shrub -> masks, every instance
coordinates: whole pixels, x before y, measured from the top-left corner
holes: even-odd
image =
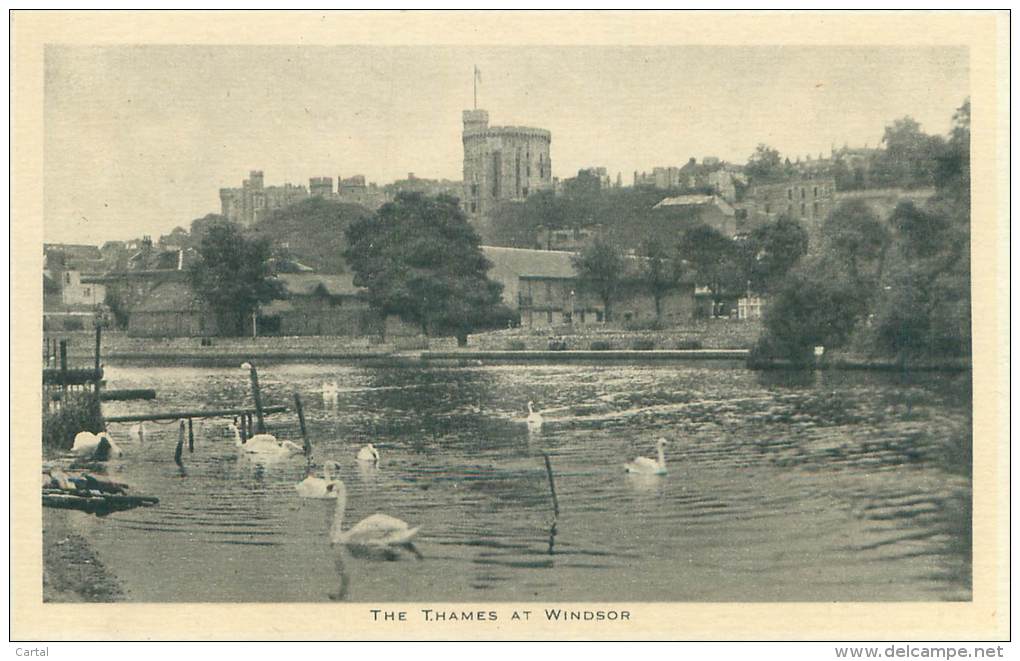
[[[677,342],[675,348],[679,350],[698,350],[702,349],[702,343],[698,340],[686,339],[682,339]]]
[[[521,340],[511,340],[508,345],[508,350],[515,351],[521,351],[526,350],[526,343]]]
[[[623,326],[625,330],[634,331],[659,331],[664,330],[665,325],[662,321],[652,318],[654,319],[649,319],[633,320],[624,322]]]
[[[567,343],[563,340],[555,339],[553,340],[549,340],[548,345],[548,350],[553,351],[562,351],[567,349]]]
[[[636,350],[654,350],[656,345],[655,341],[649,338],[636,338],[631,343],[631,349]]]
[[[73,445],[75,435],[83,430],[97,433],[104,430],[105,426],[98,395],[91,392],[73,393],[65,392],[58,410],[43,412],[42,438],[44,447],[52,449],[69,450]],[[44,408],[49,403],[44,402]]]
[[[606,340],[595,340],[590,343],[590,350],[596,351],[609,350],[613,347],[610,342]]]

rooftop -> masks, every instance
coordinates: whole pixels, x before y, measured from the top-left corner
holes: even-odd
[[[572,278],[576,276],[572,259],[576,253],[561,251],[554,251],[486,246],[481,246],[483,253],[493,264],[495,269],[504,269],[523,277]]]

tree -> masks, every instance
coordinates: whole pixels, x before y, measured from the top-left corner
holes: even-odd
[[[622,251],[614,244],[601,238],[596,238],[592,245],[573,258],[573,262],[577,275],[577,283],[579,290],[591,293],[599,298],[603,305],[606,323],[612,321],[612,307],[626,276],[626,262]]]
[[[655,307],[656,319],[660,322],[662,317],[661,306],[662,299],[680,282],[683,271],[682,265],[672,258],[669,250],[660,239],[650,238],[642,242],[640,253],[641,259],[638,267],[637,280],[653,298]]]
[[[755,228],[747,238],[744,250],[750,255],[747,278],[756,292],[765,294],[769,293],[801,258],[807,254],[809,239],[807,232],[800,223],[786,215],[782,215],[778,219]]]
[[[350,224],[358,220],[371,217],[371,211],[358,205],[329,200],[319,196],[314,196],[299,202],[272,211],[253,228],[256,235],[265,237],[280,250],[285,250],[290,258],[313,268],[320,273],[344,273],[347,267],[342,255],[346,248],[345,231]]]
[[[120,287],[113,285],[109,285],[106,290],[104,302],[112,314],[115,327],[119,329],[125,329],[128,325],[130,313],[122,291]]]
[[[460,345],[466,344],[468,333],[478,329],[505,326],[514,314],[501,303],[502,286],[486,277],[491,264],[480,250],[478,233],[468,224],[456,198],[443,195],[433,198],[417,193],[398,193],[394,201],[384,205],[374,216],[354,221],[346,231],[347,248],[343,255],[354,274],[354,284],[365,288],[368,303],[383,315],[397,315],[406,322],[419,326],[425,335],[453,334]]]
[[[264,239],[250,239],[244,236],[239,226],[228,222],[219,222],[208,226],[198,249],[199,257],[190,268],[189,278],[192,289],[207,302],[218,316],[221,330],[236,335],[244,335],[251,318],[259,305],[284,296],[281,283],[273,279],[269,261],[271,253],[270,243]]]
[[[761,142],[757,147],[754,153],[749,158],[745,168],[745,173],[751,180],[759,183],[776,180],[782,177],[784,173],[784,164],[779,151]]]
[[[832,258],[847,265],[851,277],[857,280],[868,279],[871,286],[877,285],[881,278],[884,263],[890,240],[890,233],[886,224],[882,222],[863,200],[848,200],[837,206],[825,221],[822,227],[822,236],[824,247]]]
[[[728,238],[717,230],[705,224],[700,224],[684,230],[677,247],[678,261],[692,271],[697,284],[707,286],[711,292],[713,303],[713,310],[718,310],[725,292],[740,290],[746,285],[745,271],[742,267],[738,247],[733,240]]]
[[[764,333],[755,351],[770,357],[786,358],[797,364],[806,364],[811,361],[813,347],[821,345],[829,349],[840,347],[847,343],[854,329],[867,311],[866,295],[847,271],[843,264],[821,259],[797,267],[784,278],[766,310],[764,321]]]

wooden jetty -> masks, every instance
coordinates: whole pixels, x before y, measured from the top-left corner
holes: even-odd
[[[189,410],[113,416],[105,416],[106,422],[128,422],[184,420],[185,419],[227,417],[258,414],[258,409],[243,407],[241,408],[209,409],[205,410]],[[274,413],[282,413],[288,410],[287,406],[279,405],[262,407],[261,411],[263,415]]]

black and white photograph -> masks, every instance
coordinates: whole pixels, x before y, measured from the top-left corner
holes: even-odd
[[[997,219],[972,217],[971,125],[974,55],[964,42],[888,43],[456,44],[436,33],[433,44],[250,41],[231,42],[56,40],[42,44],[40,218],[12,217],[12,224],[38,224],[40,272],[34,272],[36,344],[18,349],[41,363],[41,388],[20,384],[41,402],[39,559],[42,604],[349,604],[364,623],[394,615],[376,605],[402,603],[416,624],[431,623],[505,623],[521,614],[499,604],[530,604],[543,625],[630,627],[636,603],[972,603],[975,599],[975,313],[972,307],[972,226]]]

